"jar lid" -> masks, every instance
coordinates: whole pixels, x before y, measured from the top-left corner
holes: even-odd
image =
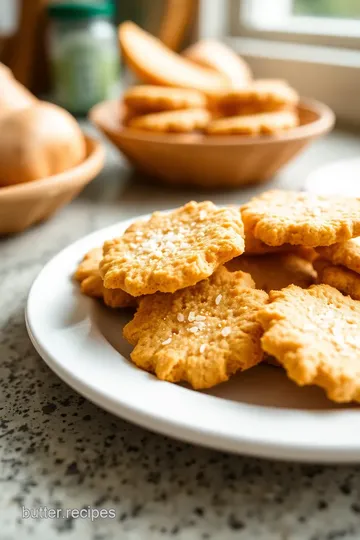
[[[103,17],[112,17],[115,13],[115,7],[113,3],[102,1],[104,2],[92,2],[53,3],[49,5],[48,10],[49,16],[56,19],[71,20],[77,20],[86,18]]]

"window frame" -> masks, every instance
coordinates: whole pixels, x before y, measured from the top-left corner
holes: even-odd
[[[251,0],[251,8],[248,0],[229,0],[229,8],[230,12],[229,19],[230,23],[229,30],[231,36],[238,37],[238,36],[313,45],[328,46],[360,50],[360,21],[347,19],[305,16],[289,14],[293,0],[276,0],[278,9],[274,11],[272,6],[272,14],[276,14],[274,18],[268,16],[258,23],[254,19],[254,13],[261,15],[264,0]],[[279,16],[280,12],[284,12],[283,21]],[[288,11],[287,20],[285,14]]]
[[[16,30],[18,25],[19,15],[19,0],[0,0],[0,40],[7,38],[12,36]]]
[[[332,108],[340,124],[360,126],[360,98],[357,90],[360,86],[360,39],[338,36],[331,40],[329,35],[298,34],[290,36],[290,32],[266,31],[247,27],[241,23],[240,6],[249,0],[199,0],[199,13],[196,36],[197,39],[209,38],[222,40],[247,61],[253,71],[255,77],[268,78],[282,78],[288,80],[299,92],[301,96],[314,98],[327,104]]]

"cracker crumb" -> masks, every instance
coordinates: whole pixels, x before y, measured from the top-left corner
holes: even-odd
[[[221,335],[225,337],[227,337],[231,332],[231,328],[229,327],[224,327],[221,332]]]
[[[200,330],[198,326],[194,326],[189,328],[189,332],[193,333],[197,333]]]

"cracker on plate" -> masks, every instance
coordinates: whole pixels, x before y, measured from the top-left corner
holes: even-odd
[[[271,290],[279,290],[293,284],[306,288],[315,283],[316,273],[311,262],[293,253],[281,253],[268,255],[250,256],[242,255],[226,263],[226,267],[232,271],[240,270],[249,273],[253,279],[257,288],[268,292]]]
[[[245,228],[252,236],[270,246],[280,246],[286,243],[309,247],[328,246],[337,242],[345,241],[360,234],[360,199],[334,196],[320,196],[308,193],[300,192],[272,190],[252,199],[246,204],[242,206],[241,210]]]
[[[324,259],[319,259],[314,262],[314,266],[317,272],[317,282],[329,285],[341,291],[343,294],[351,296],[355,300],[360,300],[360,274],[349,269],[341,265],[334,265],[330,262]]]
[[[327,247],[318,248],[317,251],[322,258],[326,259],[335,265],[342,265],[351,270],[360,274],[360,237],[357,237],[342,243],[338,243]]]
[[[138,221],[131,225],[121,237],[104,243],[104,257],[100,265],[100,270],[104,280],[104,287],[111,289],[120,288],[134,297],[157,292],[172,292],[192,285],[211,275],[220,265],[243,253],[244,249],[244,235],[241,217],[237,209],[231,207],[219,208],[210,202],[191,202],[169,213],[155,212],[148,221]]]
[[[264,305],[268,298],[265,292],[253,288],[254,284],[250,276],[242,272],[231,272],[221,266],[212,276],[191,287],[169,294],[159,293],[143,298],[133,320],[124,327],[124,336],[135,347],[131,355],[133,362],[144,370],[154,373],[160,379],[172,382],[187,381],[196,389],[208,388],[225,381],[237,371],[247,369],[259,363],[263,357],[260,342],[262,331],[260,324],[256,320],[257,311]]]
[[[259,312],[258,319],[264,330],[262,345],[264,351],[275,357],[285,369],[289,377],[299,385],[316,385],[324,389],[331,400],[338,402],[360,401],[360,303],[342,295],[337,289],[327,285],[314,285],[305,290],[293,285],[279,291],[272,291],[269,296],[270,303]]]
[[[107,306],[115,308],[128,307],[132,307],[138,305],[135,299],[120,289],[116,290],[109,290],[104,288],[102,279],[100,275],[99,264],[102,258],[102,248],[94,248],[88,252],[80,263],[74,275],[75,279],[80,282],[80,288],[82,293],[93,298],[101,298]]]

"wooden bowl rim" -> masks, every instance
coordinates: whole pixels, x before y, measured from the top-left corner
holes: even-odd
[[[100,141],[84,133],[83,134],[85,139],[87,151],[87,157],[78,165],[61,173],[30,182],[22,183],[9,186],[0,186],[0,203],[14,199],[23,199],[29,196],[39,195],[49,187],[53,188],[57,186],[64,188],[71,184],[71,187],[75,187],[77,184],[82,185],[83,179],[90,178],[95,170],[99,172],[103,166],[105,158],[105,151]]]
[[[237,135],[226,135],[210,136],[203,134],[179,134],[169,133],[163,134],[148,132],[126,128],[119,121],[120,127],[114,130],[114,126],[107,123],[108,111],[111,111],[111,117],[117,116],[121,122],[122,111],[122,107],[118,100],[110,100],[99,103],[90,110],[89,114],[89,118],[93,124],[105,134],[110,133],[115,136],[130,140],[136,141],[158,143],[162,145],[170,145],[215,146],[239,146],[271,144],[275,143],[298,140],[315,137],[330,131],[333,127],[335,123],[335,115],[331,108],[325,104],[316,100],[308,98],[301,98],[298,106],[298,110],[310,111],[319,117],[314,121],[280,133],[276,135],[261,135],[257,136]],[[117,109],[117,114],[114,113],[114,109]]]

